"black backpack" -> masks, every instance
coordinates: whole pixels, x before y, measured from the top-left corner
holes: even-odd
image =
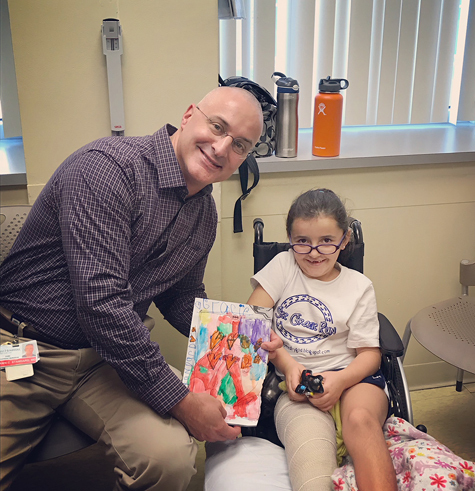
[[[219,86],[225,86],[238,87],[247,90],[252,93],[261,104],[264,120],[264,126],[262,134],[254,149],[239,168],[239,172],[241,184],[242,194],[236,202],[234,210],[234,223],[233,229],[235,233],[243,231],[242,224],[242,214],[241,201],[245,199],[250,193],[253,188],[258,184],[259,178],[259,170],[256,157],[263,157],[272,155],[275,148],[275,119],[277,108],[277,102],[269,92],[265,88],[254,82],[244,77],[234,76],[223,80],[219,75]],[[249,172],[253,174],[254,178],[252,186],[248,187],[248,180]]]

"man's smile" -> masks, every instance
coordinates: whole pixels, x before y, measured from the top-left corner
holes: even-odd
[[[198,147],[200,151],[204,157],[207,163],[211,165],[214,168],[221,169],[222,167],[223,166],[219,164],[212,158],[200,147]]]

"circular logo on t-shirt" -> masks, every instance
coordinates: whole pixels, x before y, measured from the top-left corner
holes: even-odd
[[[336,329],[333,325],[333,320],[331,312],[325,304],[316,298],[306,294],[290,296],[282,302],[275,311],[276,327],[285,338],[297,344],[308,344],[322,340],[336,333]],[[291,332],[292,328],[298,326],[310,331],[308,336],[297,336]]]

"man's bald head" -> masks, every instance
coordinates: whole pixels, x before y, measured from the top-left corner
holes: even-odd
[[[234,99],[240,103],[238,104],[243,104],[242,109],[248,112],[250,118],[256,116],[261,125],[261,129],[259,136],[261,135],[263,126],[263,115],[261,105],[254,95],[250,92],[242,88],[222,86],[214,89],[207,93],[198,104],[204,111],[209,103],[213,103],[217,100],[228,99]]]
[[[260,104],[252,94],[244,89],[233,87],[219,87],[206,94],[198,104],[191,104],[183,116],[180,127],[176,133],[172,135],[171,140],[189,191],[189,195],[195,194],[208,184],[224,181],[234,173],[252,150],[262,134],[263,126],[263,116]]]

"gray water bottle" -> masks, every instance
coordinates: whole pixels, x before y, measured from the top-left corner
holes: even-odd
[[[298,112],[299,86],[296,80],[286,76],[280,72],[274,72],[272,78],[277,86],[277,106],[275,136],[276,140],[275,153],[277,157],[289,158],[297,156],[298,144]]]

